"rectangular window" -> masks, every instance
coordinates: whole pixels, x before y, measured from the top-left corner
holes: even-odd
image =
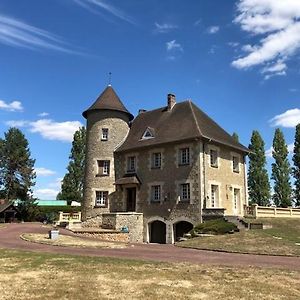
[[[239,173],[239,157],[237,156],[233,156],[232,158],[233,170],[234,172]]]
[[[236,210],[238,209],[239,201],[240,190],[238,189],[234,189],[234,209]]]
[[[188,165],[190,162],[190,153],[189,148],[183,148],[179,149],[179,164],[182,165]]]
[[[127,172],[130,172],[131,173],[136,171],[136,161],[135,156],[131,156],[127,158]]]
[[[96,207],[107,207],[108,199],[108,191],[96,191],[96,195],[95,204]]]
[[[218,167],[218,152],[216,150],[212,150],[211,148],[210,153],[210,166],[213,167]]]
[[[154,185],[156,186],[151,186],[151,202],[160,202],[161,198],[161,186],[159,185]]]
[[[218,207],[218,186],[216,185],[211,185],[211,206],[212,208],[217,207]]]
[[[105,141],[108,140],[108,128],[102,128],[101,140]]]
[[[190,199],[190,184],[188,183],[184,183],[186,184],[181,184],[180,187],[180,201],[189,201]]]
[[[98,167],[98,174],[96,175],[101,176],[108,176],[110,173],[110,161],[108,160],[99,160],[97,161]]]
[[[152,168],[161,168],[161,153],[152,153],[151,169]]]

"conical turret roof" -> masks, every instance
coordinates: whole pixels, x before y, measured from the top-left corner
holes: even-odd
[[[130,121],[131,120],[135,117],[126,109],[126,108],[110,84],[106,88],[96,100],[88,109],[84,111],[82,115],[86,118],[87,118],[88,112],[98,110],[107,110],[118,111],[123,112],[128,115]]]

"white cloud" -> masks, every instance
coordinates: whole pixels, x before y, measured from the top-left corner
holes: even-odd
[[[23,111],[22,103],[19,101],[13,101],[10,103],[8,103],[2,100],[0,100],[0,109],[6,110],[9,111]],[[1,41],[1,22],[0,24],[0,43]]]
[[[78,52],[71,49],[67,43],[63,41],[60,37],[49,32],[33,26],[21,21],[14,18],[3,15],[0,15],[0,43],[11,46],[19,48],[25,48],[33,50],[46,49],[58,51],[73,54],[83,54]]]
[[[269,149],[265,151],[266,158],[267,157],[271,158],[272,157],[273,147],[270,147]],[[294,144],[289,144],[287,145],[288,153],[291,154],[292,154],[294,149]]]
[[[167,33],[173,30],[178,28],[178,26],[172,24],[166,23],[160,24],[156,22],[155,23],[155,28],[154,32],[161,33]]]
[[[232,62],[233,66],[239,69],[246,69],[255,66],[261,65],[265,68],[269,69],[269,74],[265,75],[266,80],[273,75],[285,75],[287,68],[285,62],[298,52],[300,48],[300,1],[296,0],[240,0],[237,6],[238,15],[233,22],[240,25],[243,30],[248,32],[252,35],[261,35],[262,37],[257,45],[247,45],[242,49],[250,52],[246,56],[238,58]],[[266,64],[273,66],[281,65],[282,69],[279,72],[275,66],[273,72],[271,67],[265,67]]]
[[[272,126],[279,126],[291,128],[295,127],[296,125],[300,123],[300,109],[296,108],[285,111],[284,113],[277,115],[270,120],[269,122],[270,122]]]
[[[211,27],[207,28],[207,32],[210,34],[214,34],[218,32],[220,28],[218,27],[220,26],[209,26]]]
[[[177,50],[182,51],[183,51],[183,49],[181,45],[182,44],[177,43],[176,40],[171,40],[173,41],[166,42],[166,47],[167,51]]]
[[[44,176],[42,177],[50,176],[54,175],[56,172],[49,169],[42,167],[38,167],[40,168],[35,168],[35,170],[34,170],[37,176]]]
[[[239,46],[239,43],[237,42],[228,42],[227,44],[231,47],[235,48]]]
[[[297,92],[299,90],[296,88],[290,88],[289,91],[292,92]]]
[[[30,131],[36,133],[40,133],[42,137],[46,138],[45,139],[62,141],[67,142],[71,142],[73,139],[74,132],[80,127],[83,125],[78,121],[76,121],[56,122],[50,119],[42,119],[34,122],[30,122]]]
[[[46,200],[56,199],[56,197],[59,192],[59,190],[47,188],[40,188],[42,189],[38,189],[34,190],[33,194],[35,198]]]
[[[24,120],[11,120],[4,123],[7,124],[5,125],[12,127],[24,127],[28,125],[29,123],[28,121]]]
[[[38,116],[40,117],[44,117],[49,115],[49,113],[45,112],[41,112],[43,113],[39,113]]]
[[[131,17],[121,10],[117,8],[107,1],[101,0],[73,0],[74,2],[75,3],[91,12],[96,14],[100,14],[99,9],[103,11],[107,12],[116,17],[122,20],[132,24],[136,25],[136,21]]]

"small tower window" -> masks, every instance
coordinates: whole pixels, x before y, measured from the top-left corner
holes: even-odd
[[[108,160],[99,160],[97,161],[98,167],[98,174],[96,175],[97,177],[102,176],[109,176],[110,172],[110,161]]]
[[[108,128],[102,128],[101,139],[103,141],[107,141],[108,139]]]
[[[108,191],[96,191],[96,195],[95,204],[96,207],[107,207],[108,203]]]

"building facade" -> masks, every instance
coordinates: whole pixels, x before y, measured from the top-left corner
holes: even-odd
[[[243,216],[244,206],[248,204],[247,195],[245,160],[248,149],[237,142],[226,132],[195,105],[190,101],[177,103],[174,95],[168,94],[166,106],[150,111],[141,110],[134,120],[112,88],[108,86],[91,107],[83,113],[87,120],[87,150],[84,195],[84,219],[98,218],[100,226],[106,213],[128,213],[128,215],[137,214],[136,219],[142,217],[142,241],[147,242],[172,243],[195,225],[210,215],[221,213],[228,215]],[[141,224],[141,219],[136,223]]]

